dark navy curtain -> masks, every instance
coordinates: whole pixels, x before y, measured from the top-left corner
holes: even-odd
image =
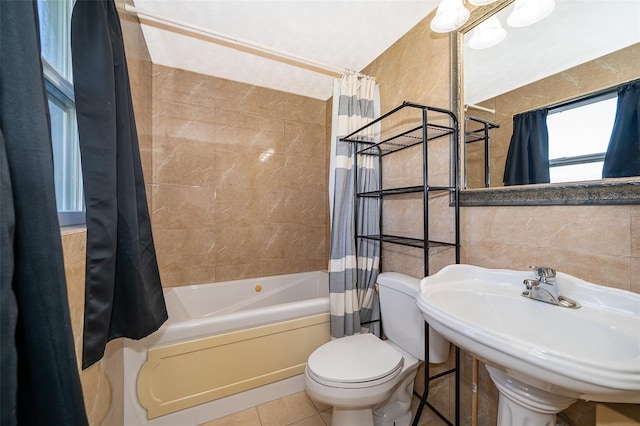
[[[608,178],[640,176],[640,81],[636,81],[621,88],[618,92],[617,110],[612,133],[604,161],[602,177]]]
[[[90,366],[103,356],[106,344],[109,340],[120,337],[140,339],[157,330],[167,317],[152,235],[131,96],[120,22],[113,0],[76,0],[72,18],[72,51],[74,84],[87,213],[87,257],[83,354],[82,368]]]
[[[33,0],[0,0],[0,277],[0,425],[86,425],[87,421],[78,371],[69,311],[64,267],[54,188],[53,160],[47,103],[40,53],[37,5]]]
[[[513,132],[506,161],[503,181],[505,186],[544,183],[550,183],[548,149],[548,131],[546,121],[548,110],[542,109],[513,116]]]

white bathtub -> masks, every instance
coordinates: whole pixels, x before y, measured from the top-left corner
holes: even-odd
[[[246,361],[249,352],[261,354],[257,364],[264,357],[271,357],[280,362],[296,342],[283,343],[285,339],[316,336],[307,350],[311,350],[328,339],[328,273],[321,271],[171,288],[164,289],[169,319],[156,333],[139,341],[124,339],[124,425],[157,425],[198,424],[303,390],[304,386],[300,368],[300,360],[290,361],[296,365],[276,367],[276,371],[236,380],[243,385],[234,383],[211,390],[198,383],[192,396],[168,395],[183,385],[168,385],[166,390],[157,388],[162,380],[152,375],[157,371],[169,371],[168,381],[185,378],[189,384],[189,375],[196,379],[210,375],[213,382],[223,374],[217,374],[213,369],[221,367],[227,370],[244,370],[246,366],[256,364],[255,359]],[[186,355],[182,364],[176,362],[177,353]],[[231,343],[238,342],[236,353],[230,351]],[[271,355],[267,353],[278,345],[282,347]],[[159,401],[165,394],[169,402]],[[253,383],[248,390],[243,390],[249,382]],[[222,388],[224,397],[217,398]],[[149,408],[154,403],[161,408]],[[239,385],[240,392],[232,391]]]

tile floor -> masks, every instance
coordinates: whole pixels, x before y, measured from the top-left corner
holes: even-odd
[[[276,400],[221,418],[204,423],[199,426],[331,426],[331,407],[311,400],[304,391]],[[446,424],[425,408],[419,426],[438,426]],[[415,413],[419,400],[414,397],[411,410]]]

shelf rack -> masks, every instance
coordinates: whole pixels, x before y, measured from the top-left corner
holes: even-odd
[[[378,189],[359,192],[355,194],[356,212],[362,199],[378,199],[380,232],[374,235],[356,235],[357,238],[423,249],[424,276],[429,276],[429,250],[438,247],[451,247],[455,252],[455,263],[460,263],[460,241],[459,198],[460,182],[458,169],[459,159],[459,130],[457,117],[451,111],[404,101],[401,105],[341,139],[343,141],[357,144],[354,165],[356,171],[353,184],[358,188],[358,156],[373,156],[377,158],[379,167]],[[460,425],[460,350],[455,347],[455,367],[433,376],[429,376],[429,327],[425,321],[425,389],[422,395],[416,394],[421,400],[412,425],[417,425],[425,405],[449,425]],[[382,199],[413,193],[422,194],[423,208],[423,239],[382,233]],[[383,188],[383,177],[382,158],[417,145],[422,145],[422,184],[403,187]],[[429,196],[433,193],[448,194],[450,206],[454,215],[455,238],[452,242],[436,241],[429,239]],[[450,141],[450,153],[451,169],[449,186],[429,186],[428,143],[447,137]],[[451,422],[427,401],[430,382],[451,374],[455,374],[455,423]],[[403,110],[416,110],[421,114],[417,124],[405,125],[402,130],[389,133],[377,131],[385,121],[392,121]],[[353,219],[358,230],[358,215]],[[379,141],[374,135],[380,134]],[[448,126],[441,123],[447,122]]]
[[[480,142],[484,142],[484,166],[485,186],[486,188],[490,187],[490,130],[501,127],[497,124],[481,118],[473,116],[465,116],[464,147],[465,169],[465,180],[467,175],[466,165],[467,155],[467,145],[473,143]],[[479,125],[479,127],[471,128],[475,125]]]

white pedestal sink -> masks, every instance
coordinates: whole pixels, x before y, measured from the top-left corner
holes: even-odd
[[[523,280],[535,278],[531,271],[493,270],[467,265],[450,265],[436,274],[422,279],[417,304],[430,326],[459,347],[484,362],[500,393],[498,425],[555,425],[556,413],[566,408],[578,399],[606,402],[640,403],[640,295],[626,291],[595,285],[563,273],[557,273],[557,286],[561,295],[568,297],[582,305],[579,309],[571,309],[522,297]]]

